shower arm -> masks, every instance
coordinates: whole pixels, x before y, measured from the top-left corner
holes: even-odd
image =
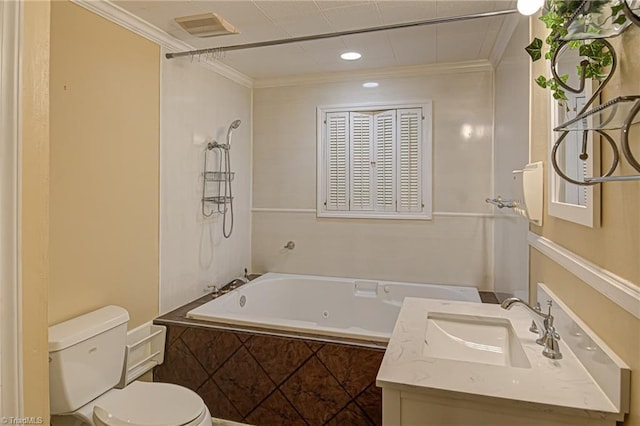
[[[442,17],[410,22],[358,29],[336,32],[289,38],[266,41],[217,47],[188,51],[172,53],[168,53],[165,55],[167,59],[205,54],[216,54],[230,51],[280,45],[301,42],[325,39],[358,34],[422,26],[462,21],[482,18],[493,17],[517,13],[517,9],[509,9],[496,11],[449,17]]]

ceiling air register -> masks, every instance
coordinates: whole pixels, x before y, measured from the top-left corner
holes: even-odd
[[[185,31],[194,36],[203,38],[231,34],[238,34],[239,32],[235,27],[225,20],[219,15],[215,13],[206,13],[197,15],[175,18],[175,20]]]

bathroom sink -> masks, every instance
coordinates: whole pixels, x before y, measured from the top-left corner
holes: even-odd
[[[423,355],[427,357],[520,368],[530,368],[531,366],[509,320],[504,318],[483,317],[448,313],[430,312],[426,317],[427,324],[424,340]]]

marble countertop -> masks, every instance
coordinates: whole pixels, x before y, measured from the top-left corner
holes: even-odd
[[[428,299],[406,298],[397,321],[377,377],[377,386],[384,388],[391,388],[403,391],[437,390],[454,392],[483,398],[490,397],[556,407],[581,410],[585,416],[599,412],[601,416],[619,415],[620,409],[610,400],[567,345],[560,341],[563,359],[551,360],[541,354],[543,347],[535,343],[537,335],[528,331],[532,318],[524,308],[514,306],[509,312],[498,305],[479,304]],[[423,354],[425,345],[424,341],[427,325],[427,315],[431,312],[509,319],[532,367],[522,368],[427,357]]]

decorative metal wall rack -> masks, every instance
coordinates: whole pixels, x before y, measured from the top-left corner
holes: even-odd
[[[638,14],[640,10],[640,0],[623,0],[623,11],[627,18],[623,24],[619,24],[610,30],[593,32],[593,28],[608,19],[614,21],[613,16],[603,18],[584,13],[590,0],[584,0],[565,26],[569,33],[562,38],[551,61],[551,71],[555,80],[563,89],[573,93],[581,93],[585,86],[585,72],[588,62],[581,62],[580,84],[578,88],[569,86],[557,75],[557,63],[562,51],[573,41],[599,39],[612,55],[612,62],[608,74],[579,112],[576,117],[556,127],[553,131],[562,132],[552,148],[551,163],[556,173],[565,180],[577,185],[592,185],[603,182],[640,180],[640,175],[612,176],[618,165],[620,157],[618,146],[612,137],[604,131],[621,130],[620,144],[625,160],[640,173],[640,163],[631,150],[629,140],[631,126],[640,122],[640,95],[616,97],[596,107],[589,109],[611,79],[617,67],[617,56],[613,47],[606,39],[620,34],[633,23],[640,26]],[[583,161],[589,157],[587,132],[592,131],[598,133],[609,146],[612,151],[612,164],[602,176],[585,178],[581,180],[574,179],[566,175],[559,165],[558,158],[560,149],[569,132],[578,131],[583,133],[581,149],[578,157]]]

